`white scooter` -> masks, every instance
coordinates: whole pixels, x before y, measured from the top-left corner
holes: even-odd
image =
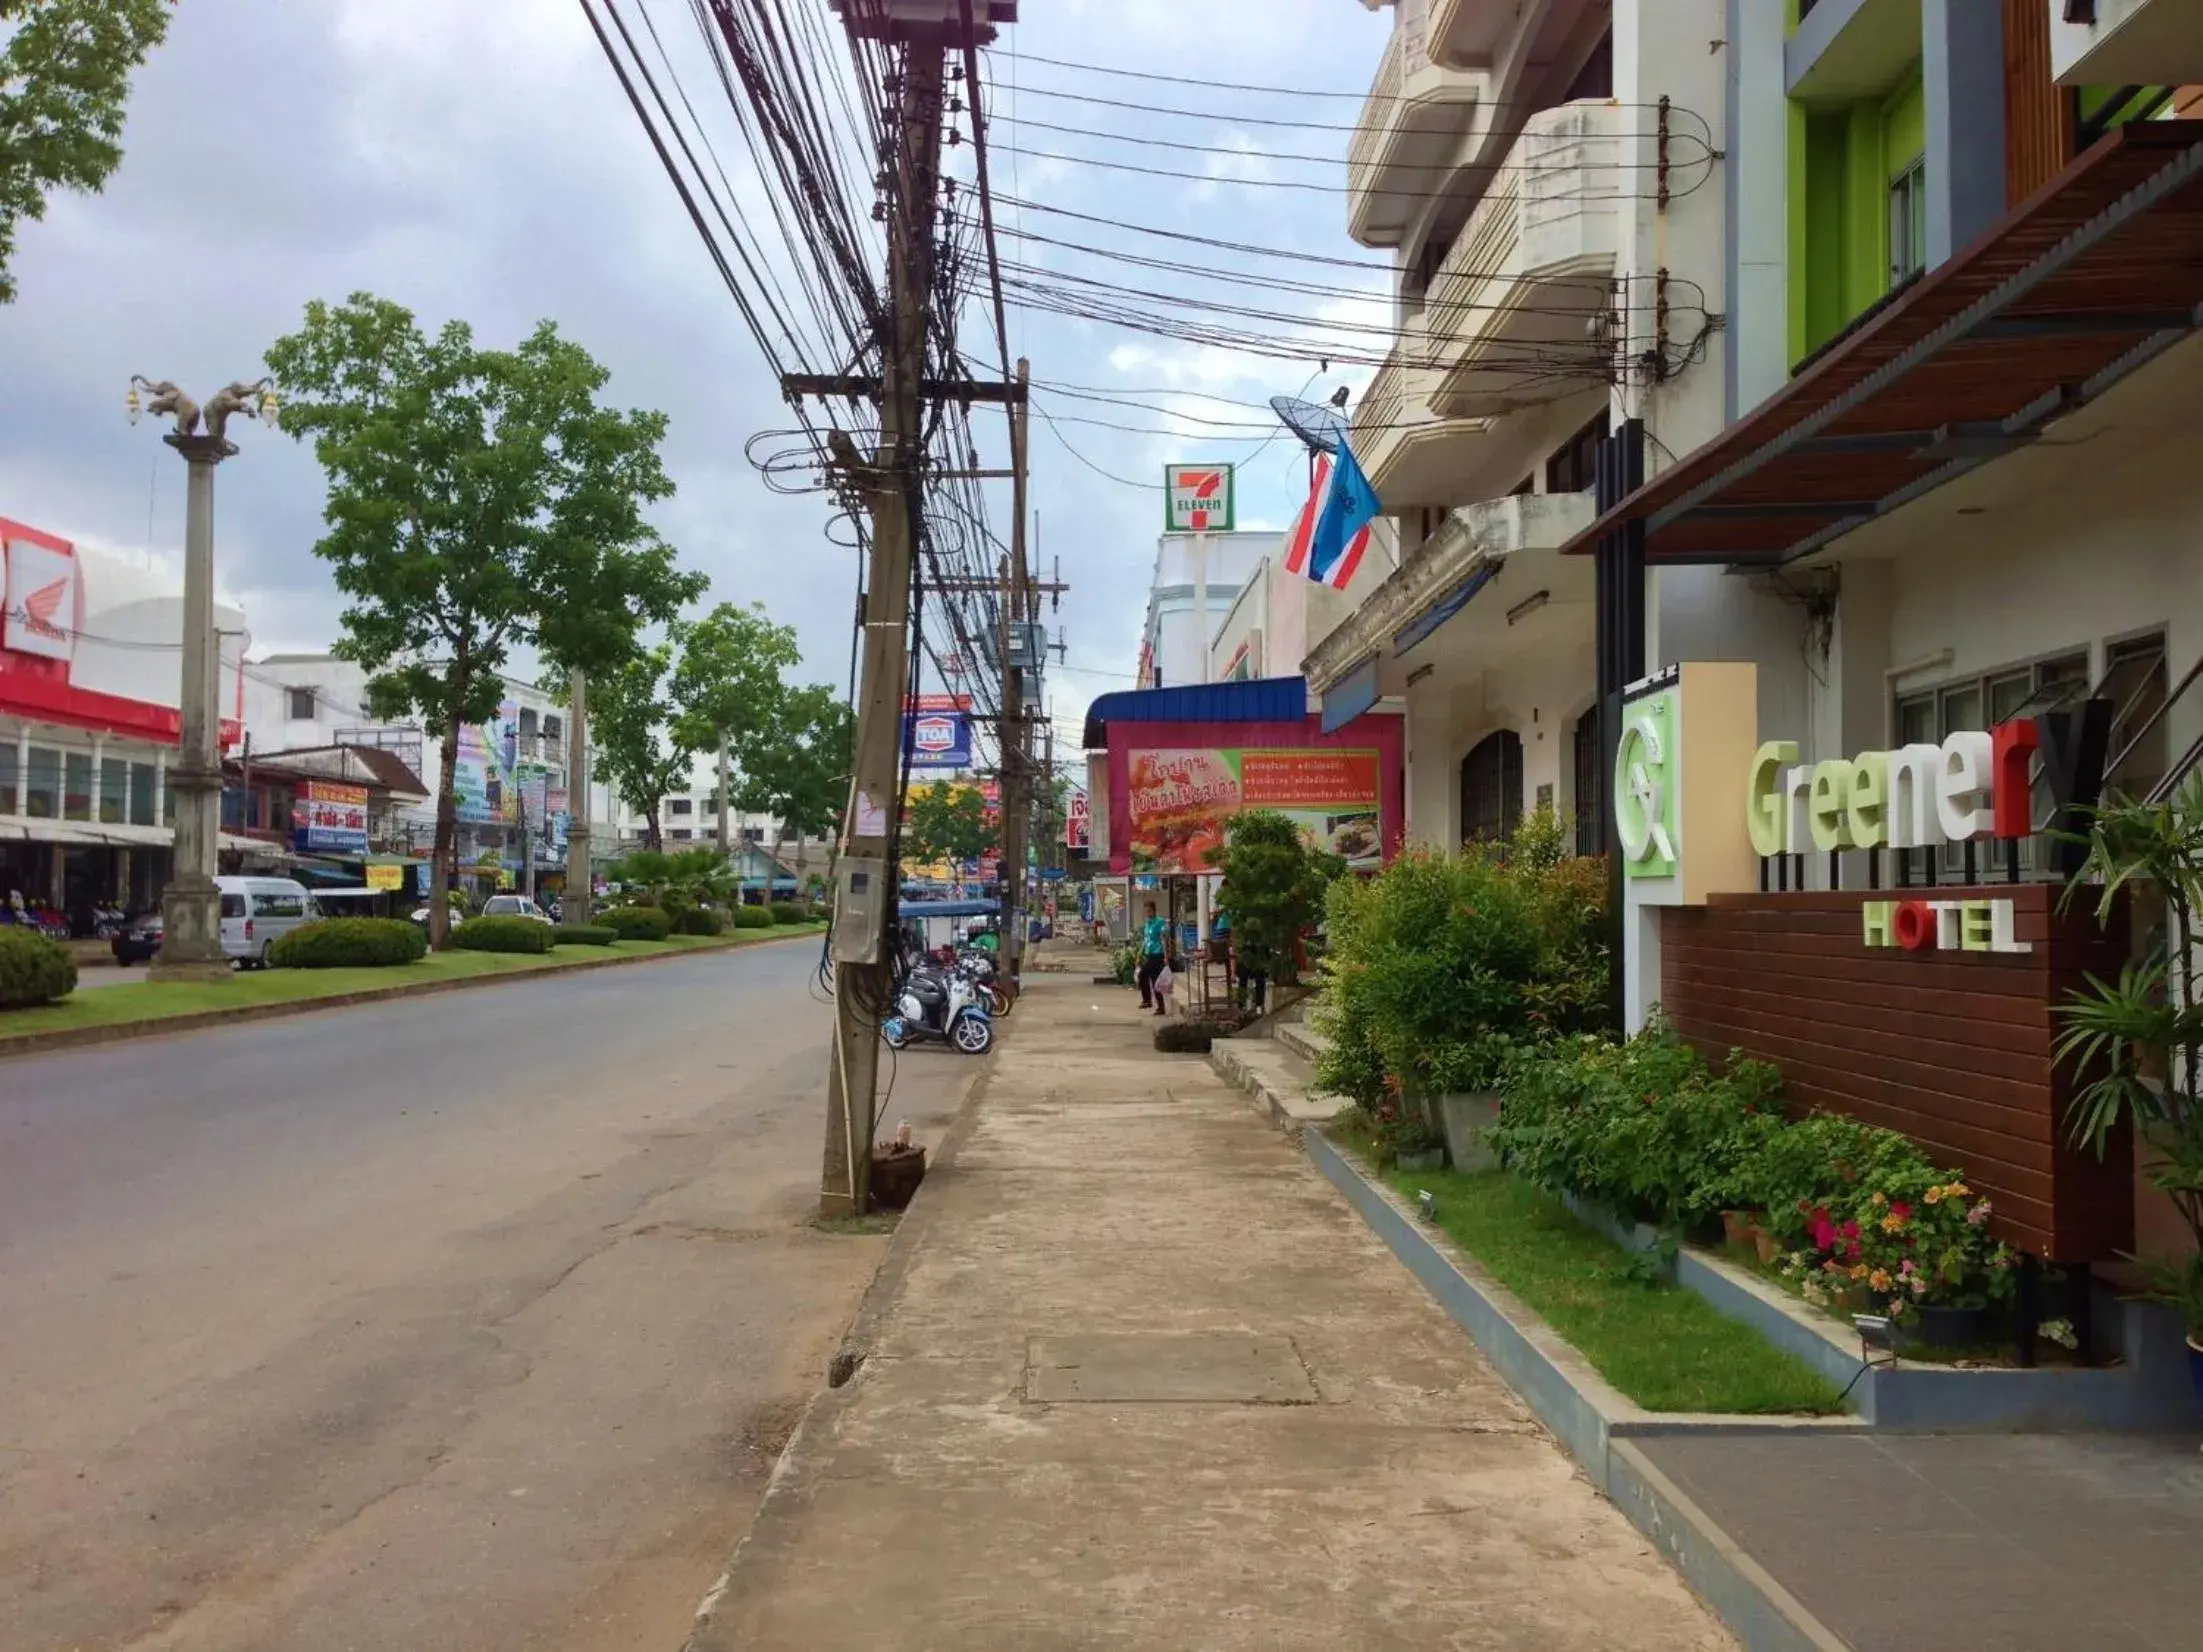
[[[991,1017],[980,1000],[973,983],[962,971],[920,966],[907,972],[895,990],[894,1011],[881,1025],[881,1035],[890,1047],[898,1051],[920,1042],[944,1042],[965,1055],[985,1055],[992,1045]]]

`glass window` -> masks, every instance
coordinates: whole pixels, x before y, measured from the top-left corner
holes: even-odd
[[[92,766],[90,753],[70,751],[64,755],[64,819],[86,821],[92,819]]]
[[[128,764],[119,758],[107,757],[101,764],[98,786],[97,819],[104,823],[120,824],[125,821],[127,810]]]
[[[546,714],[542,720],[542,731],[545,741],[556,741],[561,737],[562,729],[561,720],[556,716]]]
[[[128,767],[129,803],[128,820],[131,824],[147,826],[155,824],[154,765],[142,763],[132,763]]]
[[[246,795],[241,791],[231,788],[224,788],[221,804],[221,822],[223,829],[231,831],[242,831],[247,827],[246,810]]]
[[[18,765],[18,747],[11,738],[0,745],[0,814],[18,814],[17,795],[19,782]]]
[[[246,914],[244,896],[225,893],[220,896],[220,917],[227,919],[243,918]]]
[[[22,812],[36,818],[58,818],[60,810],[61,764],[59,751],[34,746],[30,749],[28,770],[25,779],[25,806]]]
[[[173,823],[175,819],[175,790],[173,770],[163,772],[161,782],[161,810],[160,823]]]
[[[305,916],[305,905],[302,897],[292,894],[262,894],[252,897],[255,916],[273,918],[301,918]]]
[[[673,798],[669,804],[670,813],[677,815],[690,815],[693,811],[693,800],[685,798]]]
[[[2017,716],[2034,691],[2033,673],[2025,669],[1990,678],[1988,685],[1989,726],[1994,727]]]
[[[1933,694],[1923,694],[1900,700],[1897,709],[1897,741],[1899,745],[1934,743],[1938,737],[1936,730],[1936,703]]]
[[[295,721],[313,721],[316,715],[316,689],[309,687],[292,687],[287,692],[289,719]]]
[[[1890,284],[1893,289],[1925,268],[1927,206],[1923,157],[1914,161],[1892,179],[1889,191],[1889,244]]]

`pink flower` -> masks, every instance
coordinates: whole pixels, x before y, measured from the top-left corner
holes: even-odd
[[[1984,1225],[1991,1214],[1992,1206],[1990,1200],[1984,1199],[1977,1203],[1968,1211],[1966,1219],[1969,1225],[1979,1228]]]

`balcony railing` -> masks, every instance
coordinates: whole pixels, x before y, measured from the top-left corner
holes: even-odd
[[[1611,282],[1623,235],[1630,128],[1625,110],[1602,99],[1561,105],[1532,116],[1449,254],[1431,288],[1427,320],[1430,355],[1445,371],[1432,406],[1448,418],[1491,415],[1572,393],[1606,375],[1605,348],[1593,323],[1611,304]]]

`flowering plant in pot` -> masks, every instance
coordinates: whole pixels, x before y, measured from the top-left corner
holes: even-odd
[[[2128,1120],[2148,1150],[2147,1175],[2188,1229],[2192,1247],[2184,1257],[2132,1258],[2144,1271],[2143,1297],[2166,1305],[2182,1316],[2199,1396],[2203,1396],[2203,1265],[2194,1255],[2203,1245],[2203,982],[2196,967],[2203,920],[2203,772],[2197,772],[2164,802],[2114,800],[2089,812],[2085,859],[2064,897],[2069,903],[2091,889],[2099,921],[2108,920],[2126,897],[2138,928],[2154,933],[2143,957],[2110,981],[2094,976],[2061,1007],[2056,1057],[2088,1079],[2073,1100],[2068,1123],[2074,1139],[2102,1153],[2114,1128]]]

